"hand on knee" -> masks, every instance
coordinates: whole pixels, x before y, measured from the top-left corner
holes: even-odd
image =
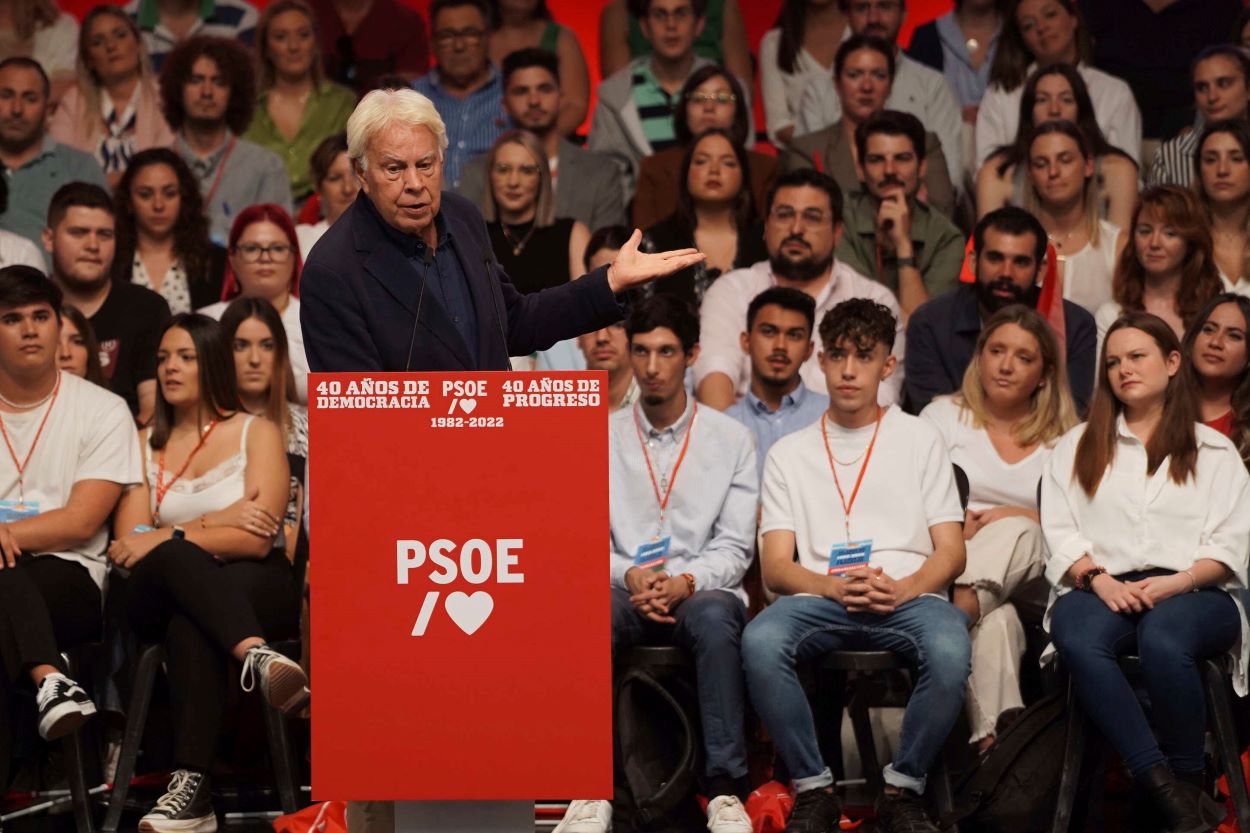
[[[969,617],[969,627],[973,626],[980,620],[980,606],[978,597],[974,588],[966,585],[955,585],[952,603]]]

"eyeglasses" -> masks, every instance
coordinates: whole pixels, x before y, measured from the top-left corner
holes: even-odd
[[[496,163],[493,168],[494,173],[505,177],[510,175],[515,171],[526,177],[535,177],[540,174],[540,170],[538,166],[534,164],[523,164],[519,166],[515,166],[505,163]]]
[[[696,92],[689,95],[688,101],[695,104],[705,104],[709,103],[724,104],[731,104],[736,102],[737,98],[736,94],[729,92],[722,91],[714,93],[704,93]]]
[[[255,263],[260,261],[263,255],[268,255],[271,262],[282,263],[289,259],[294,250],[290,244],[273,244],[266,246],[261,246],[257,244],[245,243],[236,246],[234,250],[245,263]]]
[[[462,41],[468,46],[477,46],[485,36],[485,31],[477,28],[459,29],[461,30],[444,29],[434,32],[432,39],[436,46],[444,47],[452,45],[458,40]]]
[[[799,213],[794,207],[787,205],[775,205],[768,214],[772,220],[782,223],[792,222],[796,216],[800,216],[805,224],[812,225],[822,225],[830,222],[832,218],[831,213],[823,210],[812,208],[805,209]]]

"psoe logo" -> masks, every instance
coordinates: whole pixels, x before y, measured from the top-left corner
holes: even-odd
[[[524,584],[524,574],[516,570],[524,539],[516,538],[496,539],[493,546],[483,539],[471,539],[459,545],[450,539],[440,538],[427,545],[420,540],[396,539],[396,580],[399,585],[408,585],[411,573],[429,564],[428,580],[439,585],[450,585],[460,576],[471,585],[481,585],[493,579],[496,584]],[[447,593],[442,605],[449,619],[467,635],[473,635],[486,623],[494,609],[494,597],[484,589],[469,593],[458,591]],[[428,590],[425,595],[410,636],[424,636],[440,600],[441,590]]]

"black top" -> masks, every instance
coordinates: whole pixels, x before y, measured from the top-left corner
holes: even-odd
[[[100,361],[109,389],[124,398],[133,414],[138,414],[137,384],[156,378],[157,354],[161,332],[171,316],[168,304],[160,295],[146,288],[129,283],[113,282],[104,303],[89,320],[100,347]]]
[[[909,57],[940,72],[944,71],[944,55],[937,27],[937,21],[933,20],[917,27],[913,32],[912,39],[906,51]]]
[[[569,242],[574,222],[572,218],[559,218],[551,226],[535,228],[531,222],[520,225],[508,225],[506,232],[502,223],[498,221],[487,224],[493,250],[502,268],[511,278],[514,286],[525,295],[566,283],[574,277],[569,271]]]
[[[650,285],[653,291],[675,295],[698,307],[708,286],[721,275],[721,270],[700,264],[658,280]],[[647,229],[643,247],[652,252],[695,247],[694,234],[679,217],[675,214]],[[748,267],[769,257],[764,243],[762,225],[755,224],[745,231],[738,234],[737,249],[733,263],[733,269]]]

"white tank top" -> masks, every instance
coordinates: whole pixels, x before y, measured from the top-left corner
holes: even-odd
[[[245,475],[247,460],[246,444],[249,428],[255,416],[248,415],[243,425],[238,452],[195,479],[180,478],[168,489],[160,508],[161,525],[166,527],[186,523],[205,514],[220,510],[245,496]],[[150,442],[144,444],[145,461],[150,495],[151,509],[155,512],[157,481],[159,470],[158,461],[153,459]],[[166,478],[172,477],[172,472],[166,471]]]
[[[1112,299],[1112,278],[1115,270],[1116,246],[1120,231],[1118,227],[1106,220],[1100,220],[1098,246],[1088,244],[1079,251],[1065,258],[1063,283],[1064,298],[1081,306],[1094,315],[1103,304]]]

